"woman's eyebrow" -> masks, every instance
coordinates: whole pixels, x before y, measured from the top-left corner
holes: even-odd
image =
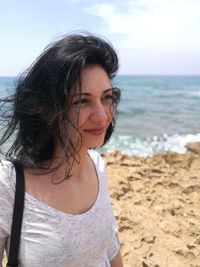
[[[88,92],[83,92],[81,93],[75,94],[75,96],[81,96],[79,95],[84,96],[92,96],[92,94]],[[114,90],[112,89],[114,88],[111,88],[104,90],[102,94],[102,95],[107,93]]]

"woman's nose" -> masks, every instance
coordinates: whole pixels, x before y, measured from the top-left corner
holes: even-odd
[[[105,108],[101,102],[102,101],[98,101],[98,102],[94,104],[91,114],[91,120],[94,122],[104,122],[102,121],[106,120],[107,116]]]

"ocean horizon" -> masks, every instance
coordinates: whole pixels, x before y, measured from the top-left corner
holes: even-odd
[[[200,125],[199,121],[200,111],[200,76],[194,75],[117,75],[113,81],[113,85],[121,88],[121,101],[119,105],[115,130],[112,137],[106,146],[100,149],[101,152],[113,151],[117,150],[129,155],[147,156],[162,152],[171,151],[182,153],[186,152],[185,143],[200,141]],[[3,97],[12,92],[17,77],[8,77],[0,77],[0,97]]]

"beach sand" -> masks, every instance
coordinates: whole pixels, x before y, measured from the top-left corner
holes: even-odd
[[[123,256],[124,267],[200,267],[200,143],[187,145],[189,150],[186,154],[167,153],[145,158],[137,157],[129,157],[117,152],[103,155],[107,168],[108,184],[120,239],[122,256]]]
[[[169,153],[156,155],[152,157],[143,158],[139,157],[128,157],[117,152],[103,156],[107,166],[108,184],[120,239],[122,256],[123,256],[124,267],[200,267],[200,143],[188,145],[189,151],[185,154]]]

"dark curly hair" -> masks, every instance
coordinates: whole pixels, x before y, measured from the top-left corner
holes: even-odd
[[[0,140],[0,145],[4,144],[8,139],[11,139],[11,145],[7,152],[0,151],[9,160],[13,158],[19,160],[24,168],[28,168],[44,170],[49,170],[55,151],[55,141],[62,148],[63,154],[63,160],[71,157],[76,161],[76,155],[80,148],[81,144],[81,135],[76,146],[70,141],[70,133],[72,128],[76,129],[80,135],[77,125],[73,125],[68,118],[68,111],[72,101],[76,88],[81,91],[81,74],[84,67],[95,64],[100,65],[106,72],[111,81],[118,70],[118,58],[111,44],[103,39],[87,33],[88,34],[75,34],[69,35],[49,45],[34,63],[17,81],[15,93],[11,96],[1,99],[1,124],[3,127],[2,136]],[[107,129],[104,144],[108,141],[113,131],[115,123],[115,116]],[[115,88],[113,91],[113,105],[115,109],[120,99],[120,90]],[[63,141],[60,127],[62,121],[62,125],[64,125],[65,137]],[[79,113],[77,113],[77,122],[78,118]]]

